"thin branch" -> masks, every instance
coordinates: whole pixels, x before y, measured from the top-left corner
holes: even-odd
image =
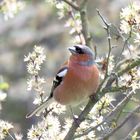
[[[85,118],[92,108],[93,106],[93,105],[98,101],[94,102],[91,100],[89,100],[89,101],[85,108],[80,114],[78,117],[79,125],[74,121],[73,122],[71,127],[69,131],[64,139],[65,140],[73,140],[74,139],[74,135],[76,131],[79,126],[85,119]]]
[[[88,24],[87,11],[86,7],[87,9],[87,4],[88,0],[83,0],[83,1],[80,6],[80,14],[82,26],[82,32],[85,39],[85,42],[87,46],[91,47],[92,45],[90,44],[92,44],[91,40],[92,38],[90,32],[89,34]]]
[[[126,140],[131,139],[132,136],[134,132],[136,132],[140,127],[140,123],[138,123],[128,134],[123,140]]]
[[[118,70],[119,71],[115,73],[117,74],[111,76],[108,80],[106,85],[105,88],[107,88],[111,86],[112,84],[116,79],[116,75],[119,77],[125,73],[127,73],[127,72],[135,67],[140,65],[140,59],[137,59],[135,60],[130,59],[128,60],[129,62],[127,66],[125,68]],[[131,61],[129,61],[129,60],[130,60]]]
[[[107,22],[101,14],[99,10],[97,9],[96,9],[99,16],[105,25],[107,27],[105,27],[108,37],[108,45],[109,47],[107,59],[107,66],[105,76],[98,89],[102,89],[101,88],[107,79],[108,77],[108,70],[109,64],[109,60],[111,53],[111,48],[112,50],[111,46],[111,42],[110,29],[110,25],[112,24],[107,23]],[[98,92],[98,91],[97,90],[97,92]]]
[[[120,76],[127,72],[135,67],[140,65],[140,59],[136,59],[138,60],[134,60],[131,62],[123,69],[118,72],[118,76]]]
[[[78,11],[81,9],[77,6],[77,5],[72,2],[68,0],[62,0],[74,9]]]
[[[140,105],[138,105],[133,111],[129,113],[121,123],[114,129],[109,133],[104,136],[98,139],[100,140],[104,140],[109,138],[110,137],[118,130],[132,117],[134,113],[136,113],[139,109],[140,111]]]
[[[15,139],[9,131],[7,131],[7,133],[10,137],[12,140],[16,140],[16,137]]]
[[[122,61],[118,62],[115,69],[116,69],[116,72],[122,65],[126,64],[125,65],[133,60],[131,59],[123,59]]]
[[[96,9],[97,12],[99,16],[107,28],[110,27],[111,24],[107,22],[103,16],[101,14],[99,10],[100,9]],[[106,29],[106,28],[105,27],[105,29]]]
[[[76,31],[80,39],[81,43],[83,43],[83,35],[81,31],[81,29],[80,31],[77,27],[80,25],[77,25],[73,12],[74,11],[70,11],[70,14],[74,22]],[[84,41],[84,43],[85,43],[85,42]]]
[[[98,46],[94,45],[94,49],[95,55],[95,61],[97,57],[97,47]]]
[[[112,48],[111,43],[111,39],[110,30],[110,26],[111,24],[106,21],[98,9],[97,8],[97,12],[99,16],[105,25],[106,26],[105,29],[107,33],[108,37],[107,36],[109,50],[108,51],[107,62],[107,66],[105,76],[105,78],[108,77],[108,70],[109,64],[109,60],[111,53]]]
[[[114,92],[117,92],[120,91],[118,92],[122,91],[126,91],[128,88],[124,86],[120,87],[113,87],[106,89],[108,88],[104,88],[103,90],[98,93],[99,94],[101,95],[102,94]]]
[[[114,67],[115,69],[117,65],[121,58],[121,57],[126,45],[128,44],[128,42],[132,35],[132,27],[127,38],[125,40],[123,36],[121,36],[124,41],[124,43],[121,51],[119,55],[118,54],[118,59],[117,59]]]
[[[80,9],[83,9],[87,3],[89,1],[87,0],[83,0],[83,1],[80,6]]]
[[[128,98],[128,100],[124,102],[124,103],[120,109],[119,109],[118,113],[115,117],[115,119],[113,119],[116,124],[117,124],[118,121],[120,117],[123,112],[123,110],[129,102],[131,98]]]
[[[82,32],[85,40],[85,44],[90,47],[91,47],[91,35],[89,33],[88,28],[88,24],[87,21],[88,23],[87,14],[86,8],[88,0],[83,0],[83,1],[80,6],[80,7],[72,3],[71,1],[67,0],[62,0],[69,5],[74,9],[80,12],[80,14],[82,25]]]

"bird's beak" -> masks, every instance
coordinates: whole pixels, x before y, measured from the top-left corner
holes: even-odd
[[[68,49],[72,54],[76,54],[76,52],[75,47],[69,47]]]

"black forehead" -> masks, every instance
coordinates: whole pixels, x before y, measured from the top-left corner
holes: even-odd
[[[76,50],[76,52],[80,54],[84,54],[85,53],[83,48],[82,48],[79,46],[74,46]]]

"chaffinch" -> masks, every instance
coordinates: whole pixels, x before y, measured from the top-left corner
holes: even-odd
[[[99,71],[95,63],[94,58],[94,54],[93,52],[88,46],[84,45],[76,45],[72,47],[69,47],[68,49],[71,53],[71,55],[69,59],[60,69],[57,73],[56,76],[53,81],[53,85],[51,90],[50,95],[46,101],[44,101],[44,103],[39,106],[33,111],[25,116],[28,118],[39,112],[43,111],[54,98],[58,103],[59,103],[63,105],[70,105],[72,106],[80,103],[91,95],[93,95],[95,94],[99,84]]]

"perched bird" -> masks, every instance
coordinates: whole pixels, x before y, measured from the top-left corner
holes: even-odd
[[[39,106],[33,111],[25,116],[28,118],[39,112],[40,112],[45,109],[52,100],[53,99],[57,101],[59,103],[63,105],[68,105],[73,106],[80,103],[91,95],[93,95],[95,94],[99,84],[99,73],[98,69],[94,60],[94,54],[93,52],[88,46],[84,45],[76,45],[72,47],[69,47],[68,49],[71,53],[71,55],[68,61],[65,63],[64,64],[57,73],[55,79],[54,77],[52,88],[50,94],[50,95],[46,101],[44,101],[44,103]]]

